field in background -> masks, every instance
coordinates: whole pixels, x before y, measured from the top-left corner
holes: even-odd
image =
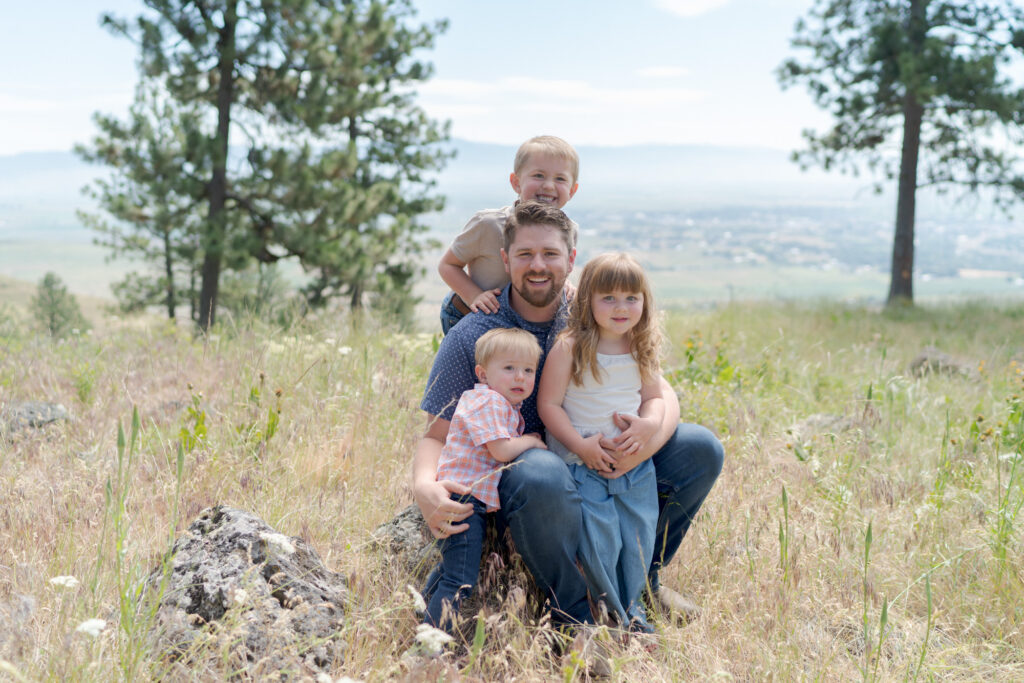
[[[612,680],[1021,680],[1024,676],[1024,484],[1024,306],[984,303],[923,307],[893,315],[858,306],[774,302],[668,314],[670,348],[664,370],[678,393],[684,419],[707,425],[720,435],[728,453],[721,478],[663,581],[694,596],[705,612],[685,627],[658,620],[658,648],[651,654],[635,648],[616,652]],[[236,320],[203,339],[161,323],[139,326],[113,321],[91,333],[58,344],[0,325],[0,404],[37,399],[65,404],[74,419],[0,442],[0,671],[18,680],[155,678],[168,668],[147,646],[145,623],[132,598],[139,579],[202,509],[219,502],[252,511],[283,533],[304,537],[330,568],[352,578],[352,603],[346,606],[346,663],[330,673],[368,681],[402,677],[409,670],[400,657],[412,641],[415,624],[405,575],[394,570],[368,541],[370,531],[408,504],[410,452],[423,426],[418,404],[437,338],[430,334],[401,334],[341,316],[325,316],[288,331]],[[488,618],[475,662],[463,675],[484,680],[570,680],[573,672],[537,644],[541,626],[522,611],[508,610]],[[962,364],[958,371],[915,377],[907,366],[927,346],[936,346]],[[117,425],[127,426],[134,406],[142,417],[138,452],[128,464],[118,461]],[[232,673],[226,652],[194,652],[193,676],[220,680]],[[88,619],[105,621],[93,636],[76,628]],[[56,576],[77,576],[77,587],[51,583]],[[178,445],[184,449],[182,477],[174,472]]]

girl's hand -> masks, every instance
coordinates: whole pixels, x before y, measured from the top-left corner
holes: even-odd
[[[652,437],[659,433],[660,421],[654,418],[645,418],[626,413],[615,413],[612,420],[622,432],[611,440],[621,454],[628,456],[640,451]]]
[[[603,449],[600,443],[603,438],[602,434],[594,434],[584,439],[584,447],[576,453],[588,468],[601,473],[610,473],[614,471],[615,458]]]
[[[478,312],[482,312],[486,314],[496,313],[500,309],[500,304],[497,298],[501,291],[499,288],[492,290],[483,290],[469,305],[471,311]]]

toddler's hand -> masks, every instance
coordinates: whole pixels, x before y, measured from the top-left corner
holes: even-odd
[[[533,448],[548,449],[546,444],[541,437],[539,433],[535,432],[531,432],[523,435],[526,437],[531,437],[537,444],[529,447]]]
[[[482,312],[486,314],[496,313],[501,307],[497,298],[501,291],[499,288],[492,290],[485,290],[474,299],[469,305],[471,311],[478,312]]]

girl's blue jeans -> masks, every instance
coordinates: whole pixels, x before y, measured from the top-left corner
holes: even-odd
[[[519,456],[512,467],[503,470],[498,486],[501,508],[496,514],[500,532],[503,525],[510,530],[515,546],[538,585],[547,597],[555,625],[593,622],[587,599],[587,585],[576,564],[582,529],[582,499],[567,466],[555,453],[541,449],[531,449]],[[724,457],[722,445],[710,430],[695,424],[680,424],[672,438],[651,458],[655,469],[658,494],[658,515],[651,563],[647,571],[647,581],[655,591],[659,585],[659,570],[670,562],[721,470]]]
[[[641,600],[652,558],[655,527],[659,510],[654,464],[647,460],[622,477],[608,480],[581,464],[570,464],[569,469],[578,486],[582,500],[582,534],[578,554],[594,602],[604,602],[610,616],[617,618],[619,624],[637,630],[650,631]]]

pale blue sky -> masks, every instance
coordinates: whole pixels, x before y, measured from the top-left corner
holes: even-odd
[[[514,144],[540,132],[560,135],[576,145],[615,145],[641,143],[690,143],[724,145],[755,145],[787,149],[800,145],[800,129],[827,122],[802,90],[780,91],[772,71],[786,55],[795,20],[812,6],[812,0],[595,0],[491,2],[480,0],[415,0],[421,19],[448,17],[450,26],[427,57],[436,67],[434,79],[420,88],[421,104],[435,117],[452,119],[452,135],[469,140]],[[97,110],[117,114],[126,112],[136,78],[134,45],[99,28],[98,19],[103,10],[134,17],[143,5],[137,0],[37,0],[27,3],[4,3],[0,24],[0,155],[43,150],[65,150],[92,135],[91,114]]]

